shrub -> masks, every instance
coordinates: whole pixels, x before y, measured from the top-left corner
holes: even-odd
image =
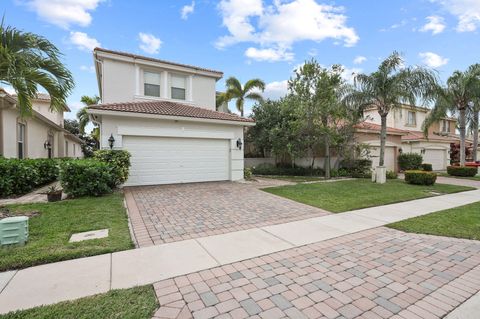
[[[341,161],[340,166],[341,168],[345,169],[348,173],[349,176],[356,178],[368,178],[372,175],[371,174],[372,161],[368,159],[349,159]]]
[[[277,175],[300,176],[323,176],[324,172],[321,168],[315,168],[314,169],[297,166],[291,167],[293,166],[277,166],[270,164],[265,163],[251,168],[254,175]]]
[[[115,178],[110,186],[112,189],[124,183],[128,179],[130,164],[130,159],[131,155],[128,151],[120,150],[99,150],[94,152],[94,159],[106,163],[110,166],[110,169]]]
[[[416,170],[420,169],[423,159],[422,155],[417,153],[403,153],[398,156],[398,165],[399,163],[400,170],[404,171],[409,170]]]
[[[51,159],[35,159],[33,163],[38,173],[39,183],[40,185],[49,183],[54,181],[58,178],[59,172],[59,166],[57,162],[55,160]]]
[[[252,169],[250,168],[244,168],[244,179],[247,180],[251,180],[252,178],[253,172],[252,174]]]
[[[396,179],[398,178],[398,174],[396,172],[392,171],[387,171],[386,174],[386,178],[389,179]]]
[[[478,171],[477,167],[457,166],[448,166],[447,168],[447,172],[449,175],[463,177],[472,177],[476,175],[477,175]]]
[[[435,182],[437,178],[437,174],[436,173],[418,170],[408,170],[410,171],[405,171],[405,181],[410,184],[421,185],[434,185]]]
[[[332,178],[333,177],[346,177],[350,176],[349,172],[344,168],[339,168],[341,169],[332,169],[330,174]]]
[[[422,164],[420,165],[422,166],[420,166],[423,171],[433,171],[433,169],[432,164],[424,163]]]
[[[109,164],[99,161],[87,159],[80,160],[64,161],[60,167],[60,181],[65,193],[72,197],[93,196],[99,196],[113,191],[111,185],[115,184],[118,177],[113,174],[111,167]]]

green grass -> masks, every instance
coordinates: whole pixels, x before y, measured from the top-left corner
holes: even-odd
[[[158,306],[157,300],[152,286],[144,286],[130,289],[120,290],[114,290],[105,294],[101,294],[72,301],[64,302],[53,305],[39,307],[21,311],[13,312],[4,315],[0,315],[0,319],[100,319],[150,319],[154,312]]]
[[[373,183],[367,179],[356,179],[326,183],[300,184],[269,188],[263,189],[264,191],[281,196],[306,204],[324,209],[328,211],[337,213],[357,209],[382,205],[399,202],[434,196],[431,192],[443,194],[465,191],[475,189],[470,187],[440,184],[432,186],[425,186],[411,185],[406,183],[402,180],[389,180],[384,185]]]
[[[476,202],[468,205],[433,213],[426,215],[409,219],[388,225],[386,226],[388,227],[407,232],[453,237],[477,240],[480,240],[480,202]]]
[[[25,246],[9,246],[0,248],[0,271],[15,269],[64,260],[113,252],[133,248],[133,244],[130,237],[127,215],[123,203],[123,194],[117,193],[106,196],[75,199],[54,203],[48,203],[13,205],[6,206],[17,213],[24,212],[39,211],[40,215],[29,218],[29,240]],[[69,243],[70,236],[75,233],[101,229],[109,228],[109,237],[101,239],[95,239],[74,243]]]
[[[298,183],[303,182],[320,181],[324,180],[324,177],[318,176],[297,176],[277,175],[258,175],[257,177],[267,178],[283,180]]]
[[[480,175],[478,175],[471,177],[467,177],[453,176],[446,173],[438,173],[438,176],[453,178],[463,179],[467,179],[471,180],[480,181]]]

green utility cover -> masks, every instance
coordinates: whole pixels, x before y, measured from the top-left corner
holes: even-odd
[[[0,220],[0,245],[7,245],[18,244],[23,245],[28,239],[28,217],[24,216],[19,216],[17,217],[11,217],[5,218]]]

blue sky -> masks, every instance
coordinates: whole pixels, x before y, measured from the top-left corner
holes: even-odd
[[[372,72],[381,60],[395,50],[402,52],[408,64],[427,65],[436,69],[444,81],[455,70],[461,70],[479,61],[480,0],[391,0],[387,1],[357,0],[324,1],[320,0],[226,0],[220,1],[198,0],[144,0],[140,1],[114,0],[0,0],[0,7],[5,14],[6,24],[43,35],[57,45],[64,54],[64,61],[74,74],[76,87],[68,102],[74,112],[66,116],[72,118],[79,107],[80,96],[98,94],[91,50],[95,46],[124,51],[223,71],[226,77],[217,83],[218,90],[224,88],[224,79],[233,74],[243,82],[251,78],[262,78],[267,84],[266,96],[274,98],[286,93],[286,83],[294,67],[313,57],[323,65],[342,64],[346,69],[346,78],[353,72]]]

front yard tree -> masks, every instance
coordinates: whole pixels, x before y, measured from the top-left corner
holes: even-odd
[[[480,81],[480,64],[470,66],[466,71],[456,71],[449,77],[445,86],[439,88],[435,105],[432,111],[424,122],[424,131],[427,132],[429,127],[434,123],[445,116],[449,113],[454,114],[458,114],[458,122],[460,137],[460,165],[464,167],[466,158],[466,151],[465,147],[467,119],[467,115],[473,113],[476,108],[475,103],[479,99]]]
[[[299,136],[304,142],[312,157],[311,168],[314,169],[315,159],[315,153],[318,148],[323,145],[325,156],[324,168],[325,172],[325,178],[330,179],[331,161],[331,147],[336,144],[341,137],[339,129],[348,122],[347,119],[346,109],[342,103],[342,97],[345,91],[346,84],[342,77],[343,69],[336,64],[329,69],[323,68],[318,62],[312,59],[296,70],[295,75],[289,82],[289,90],[297,99],[299,116],[300,120],[298,127],[299,131]]]
[[[379,166],[384,166],[385,162],[385,150],[387,131],[387,117],[390,112],[403,104],[407,103],[413,106],[420,100],[426,103],[434,101],[436,91],[438,87],[438,82],[436,74],[432,70],[418,66],[412,67],[404,67],[404,60],[398,52],[393,52],[390,56],[381,63],[376,71],[370,74],[357,74],[354,78],[354,90],[347,96],[346,100],[350,103],[356,104],[360,109],[375,106],[381,118],[380,147]]]
[[[81,101],[85,106],[80,109],[77,113],[77,118],[79,122],[79,125],[81,133],[84,134],[85,132],[85,128],[90,122],[90,118],[88,113],[87,112],[88,106],[97,104],[101,101],[98,95],[90,96],[85,95],[81,97]]]
[[[228,102],[234,99],[236,100],[236,107],[242,117],[244,116],[244,104],[246,99],[253,100],[259,102],[263,100],[262,95],[256,91],[264,92],[265,88],[265,84],[262,80],[258,79],[252,79],[246,82],[243,86],[237,78],[233,77],[229,77],[226,82],[226,91],[220,94],[217,98],[217,105]]]
[[[19,110],[22,116],[31,114],[32,110],[32,99],[36,98],[38,92],[38,88],[41,87],[47,91],[51,99],[50,110],[62,112],[66,104],[66,100],[74,86],[73,76],[60,60],[61,54],[57,47],[45,38],[39,35],[33,33],[21,31],[13,27],[5,26],[2,21],[0,25],[0,82],[11,86],[15,91],[17,95],[18,105]]]

